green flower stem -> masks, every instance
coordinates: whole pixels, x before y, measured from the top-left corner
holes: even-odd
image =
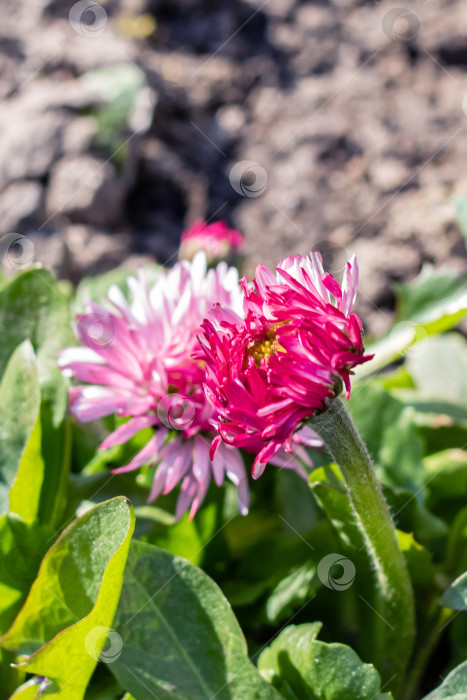
[[[403,555],[399,547],[395,527],[374,470],[371,458],[348,412],[340,398],[335,398],[325,412],[314,417],[311,421],[311,426],[321,437],[339,466],[347,486],[349,496],[352,503],[358,525],[362,533],[377,582],[375,600],[371,602],[375,610],[375,630],[376,634],[373,660],[389,689],[398,697],[413,644],[415,621],[413,590]]]

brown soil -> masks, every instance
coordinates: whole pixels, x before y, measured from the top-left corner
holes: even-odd
[[[403,2],[352,0],[301,2],[294,0],[108,0],[93,8],[62,0],[4,0],[0,6],[0,216],[5,234],[14,230],[32,237],[40,260],[75,280],[85,273],[102,271],[134,254],[155,256],[162,263],[174,258],[182,229],[195,218],[225,219],[246,233],[249,273],[259,261],[272,265],[285,255],[320,248],[330,269],[339,275],[346,256],[356,252],[361,268],[360,308],[372,332],[385,328],[394,305],[391,283],[412,278],[424,263],[465,265],[466,251],[452,204],[453,195],[467,195],[467,115],[467,23],[467,7],[462,0],[432,0]],[[79,77],[93,68],[126,63],[141,68],[154,97],[152,120],[143,128],[130,130],[124,161],[118,168],[98,150],[88,112],[93,99],[84,93]]]

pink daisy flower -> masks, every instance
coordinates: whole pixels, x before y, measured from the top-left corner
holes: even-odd
[[[208,271],[204,253],[198,253],[192,262],[181,261],[168,271],[163,271],[155,285],[149,289],[143,274],[128,280],[132,303],[127,302],[119,288],[114,286],[108,292],[110,309],[89,301],[85,313],[78,315],[75,326],[76,334],[82,346],[69,348],[60,353],[59,364],[64,373],[88,384],[70,388],[70,409],[80,421],[88,422],[113,413],[130,419],[117,428],[99,447],[105,448],[124,443],[144,428],[152,427],[154,434],[143,449],[126,465],[115,472],[129,472],[147,464],[158,464],[148,501],[153,501],[162,493],[166,494],[181,484],[175,515],[178,520],[189,508],[191,519],[204,499],[212,477],[219,487],[226,476],[237,486],[240,511],[244,514],[248,511],[249,501],[248,483],[242,457],[237,447],[223,444],[212,458],[208,449],[215,436],[213,425],[218,419],[216,411],[207,400],[204,390],[205,364],[197,339],[203,319],[233,313],[241,314],[243,294],[239,284],[237,270],[223,263]],[[293,461],[287,466],[299,468],[299,462]]]
[[[226,223],[222,221],[207,224],[202,221],[196,221],[191,228],[182,234],[179,257],[185,259],[191,260],[198,251],[204,251],[207,257],[208,263],[212,264],[220,260],[233,258],[239,253],[243,245],[244,240],[242,234],[238,231],[233,229],[229,229]]]
[[[253,477],[258,478],[275,455],[283,451],[292,452],[294,440],[300,439],[316,446],[318,438],[304,423],[338,394],[344,383],[349,397],[351,368],[372,358],[363,354],[361,321],[352,311],[358,285],[358,269],[355,257],[348,262],[341,288],[332,276],[324,273],[320,253],[311,253],[309,257],[298,256],[284,259],[276,269],[276,275],[262,265],[258,266],[254,283],[250,286],[243,279],[245,319],[232,313],[219,319],[207,319],[203,325],[204,334],[199,338],[206,358],[206,393],[219,418],[216,424],[218,435],[213,444],[211,455],[223,444],[244,448],[257,454],[253,468]]]

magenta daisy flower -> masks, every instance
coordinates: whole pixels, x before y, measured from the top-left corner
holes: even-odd
[[[149,289],[143,274],[128,280],[132,303],[127,302],[119,288],[114,286],[108,291],[109,309],[89,301],[85,313],[78,315],[75,330],[82,347],[68,348],[61,353],[59,364],[64,373],[88,384],[72,387],[70,391],[70,409],[81,422],[91,421],[113,413],[129,418],[102,443],[101,449],[124,443],[144,428],[153,428],[153,435],[143,449],[126,465],[115,472],[129,472],[147,464],[157,465],[148,501],[152,501],[181,484],[176,510],[177,520],[190,508],[190,517],[194,516],[205,496],[212,477],[219,487],[227,476],[237,487],[241,513],[248,512],[249,498],[248,485],[242,457],[237,448],[227,444],[221,445],[215,455],[210,456],[209,448],[216,434],[214,426],[219,419],[216,410],[207,400],[204,389],[205,363],[197,338],[204,318],[220,319],[241,315],[243,294],[239,284],[237,270],[223,263],[208,271],[204,253],[198,253],[192,262],[180,261],[171,270],[162,272],[156,284]],[[299,448],[286,466],[301,470],[297,456],[309,461]],[[281,464],[280,453],[274,463]]]
[[[250,286],[243,280],[245,319],[230,313],[228,318],[206,320],[203,325],[204,333],[200,338],[206,359],[206,394],[219,417],[216,424],[218,435],[212,446],[211,455],[223,444],[244,448],[257,454],[253,469],[255,479],[261,475],[266,465],[281,451],[291,452],[297,439],[315,446],[319,438],[304,423],[338,394],[344,383],[349,397],[351,368],[370,359],[363,350],[361,321],[352,311],[358,285],[358,269],[355,257],[348,262],[341,287],[331,275],[324,273],[320,253],[311,253],[310,257],[298,256],[282,260],[274,274],[262,265],[258,266],[254,283]]]
[[[238,231],[233,229],[229,229],[226,223],[222,221],[207,224],[202,221],[196,221],[190,229],[184,232],[181,239],[180,252],[180,258],[191,260],[198,251],[204,251],[207,257],[208,263],[212,264],[220,260],[234,258],[240,251],[243,245],[244,241],[242,234]]]

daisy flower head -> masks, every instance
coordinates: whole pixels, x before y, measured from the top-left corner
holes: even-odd
[[[242,297],[237,270],[221,263],[214,269],[208,269],[205,254],[197,253],[192,262],[180,261],[172,269],[162,271],[155,285],[149,288],[142,270],[136,278],[129,278],[130,302],[115,285],[108,292],[109,308],[89,301],[84,313],[77,316],[75,330],[82,347],[68,348],[61,353],[58,364],[64,373],[86,383],[70,388],[70,410],[83,423],[112,414],[128,418],[99,447],[105,448],[124,443],[144,428],[153,428],[153,436],[140,452],[126,465],[114,471],[129,472],[147,464],[157,464],[149,502],[181,485],[176,510],[177,520],[189,509],[192,518],[205,497],[212,476],[219,487],[226,476],[237,486],[240,510],[244,513],[248,511],[249,497],[247,479],[241,455],[236,448],[225,444],[211,460],[209,446],[214,436],[212,421],[216,419],[215,410],[207,400],[203,387],[205,372],[197,338],[203,319],[210,318],[214,308],[218,317],[221,305],[241,313]]]
[[[233,229],[229,229],[226,222],[220,221],[209,224],[200,221],[196,221],[191,228],[182,234],[179,257],[190,260],[195,256],[198,251],[203,251],[206,255],[208,263],[212,265],[221,260],[234,260],[241,251],[244,241],[242,234],[238,231]]]
[[[294,441],[301,440],[316,447],[317,437],[304,422],[326,407],[345,385],[348,397],[350,393],[350,376],[355,366],[369,360],[371,356],[364,354],[361,320],[352,312],[358,284],[358,266],[354,256],[347,264],[342,285],[323,270],[321,254],[314,252],[309,257],[297,256],[282,260],[274,273],[262,265],[258,266],[253,284],[244,281],[244,319],[231,314],[229,319],[206,319],[200,339],[206,359],[206,394],[219,417],[216,425],[218,433],[212,452],[223,443],[256,452],[252,476],[259,477],[268,463],[281,451],[292,452]]]

